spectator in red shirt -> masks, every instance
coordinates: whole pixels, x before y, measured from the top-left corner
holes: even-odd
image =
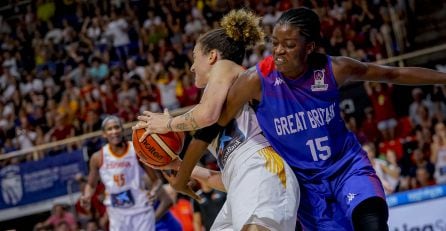
[[[374,143],[380,138],[380,133],[377,127],[377,125],[373,110],[371,107],[368,107],[364,109],[365,117],[361,125],[361,131],[363,131],[367,139],[367,141]]]
[[[384,140],[390,140],[394,138],[395,130],[396,125],[397,127],[396,115],[392,101],[391,97],[392,93],[392,86],[379,83],[375,83],[365,82],[364,85],[366,91],[372,104],[374,111],[378,129],[381,133]]]

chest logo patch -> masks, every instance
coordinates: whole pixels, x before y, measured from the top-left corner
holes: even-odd
[[[312,84],[311,86],[311,90],[314,91],[326,91],[328,88],[328,84],[325,84],[325,70],[323,69],[319,70],[315,70],[313,74],[314,82],[313,86]]]

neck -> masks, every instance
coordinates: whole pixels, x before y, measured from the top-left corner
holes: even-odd
[[[125,150],[126,152],[127,146],[127,142],[125,141],[123,141],[117,144],[109,144],[110,148],[110,149],[113,153],[120,154],[124,154]]]

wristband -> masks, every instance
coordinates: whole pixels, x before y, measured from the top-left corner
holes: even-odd
[[[207,143],[211,143],[212,141],[224,128],[216,123],[212,125],[207,127],[202,128],[196,131],[194,135],[192,136],[196,139],[197,139],[201,140]]]

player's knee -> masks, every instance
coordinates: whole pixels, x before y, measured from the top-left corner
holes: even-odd
[[[374,197],[366,200],[360,203],[354,210],[352,216],[353,225],[355,230],[368,231],[384,231],[388,230],[387,219],[388,221],[388,208],[385,200],[379,197]]]

